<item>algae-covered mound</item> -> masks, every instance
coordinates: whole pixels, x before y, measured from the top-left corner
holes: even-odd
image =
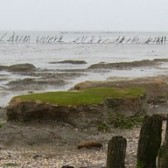
[[[133,116],[137,114],[141,113],[145,111],[145,106],[146,100],[144,96],[144,90],[139,87],[128,87],[126,88],[92,88],[80,91],[62,91],[56,92],[38,93],[18,96],[13,98],[10,103],[10,104],[7,108],[7,112],[8,120],[30,121],[31,120],[54,120],[66,122],[78,127],[83,126],[87,126],[90,124],[94,125],[94,124],[104,120],[108,120],[109,113],[116,113],[120,112]]]
[[[139,97],[144,95],[144,91],[142,88],[138,87],[131,87],[127,88],[91,88],[79,91],[63,91],[53,92],[39,93],[24,95],[18,96],[13,98],[12,102],[19,101],[39,101],[44,103],[48,103],[58,105],[63,105],[67,106],[70,105],[74,106],[81,105],[96,104],[103,103],[104,99],[108,98],[106,97],[115,98],[128,98]]]

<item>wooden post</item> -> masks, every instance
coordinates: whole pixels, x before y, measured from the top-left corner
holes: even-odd
[[[164,145],[162,145],[158,153],[158,168],[167,168],[168,166],[168,147],[165,143]]]
[[[168,116],[167,114],[166,125],[165,138],[164,142],[159,151],[158,156],[158,168],[167,168],[168,166]]]
[[[159,115],[153,115],[153,116],[145,118],[143,125],[141,129],[140,134],[138,146],[137,161],[137,168],[156,168],[156,159],[161,143],[162,122],[162,117]]]
[[[110,140],[109,141],[108,145],[107,162],[106,168],[125,168],[125,160],[126,150],[127,140],[121,136],[116,136],[114,137]]]
[[[168,116],[167,114],[166,123],[166,127],[165,136],[164,143],[168,145]]]

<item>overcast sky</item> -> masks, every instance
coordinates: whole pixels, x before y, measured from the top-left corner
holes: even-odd
[[[0,30],[43,30],[66,31],[168,31],[168,0],[0,0]]]

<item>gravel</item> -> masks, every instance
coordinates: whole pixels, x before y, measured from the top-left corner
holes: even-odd
[[[77,150],[77,144],[67,145],[68,146],[46,145],[43,144],[29,147],[23,147],[16,146],[8,147],[2,146],[0,152],[0,167],[7,167],[30,168],[60,168],[65,165],[74,166],[75,168],[79,168],[83,167],[88,168],[101,168],[106,166],[106,160],[107,148],[108,140],[113,136],[117,135],[121,135],[127,138],[127,144],[126,167],[129,168],[134,168],[136,163],[136,156],[137,148],[139,133],[140,128],[135,128],[131,130],[114,130],[114,132],[108,133],[101,133],[93,135],[93,134],[87,137],[89,139],[97,139],[102,140],[103,144],[103,148],[99,149],[85,149]]]

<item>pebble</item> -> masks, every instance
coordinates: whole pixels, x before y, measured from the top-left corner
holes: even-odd
[[[79,150],[75,148],[71,150],[72,149],[66,149],[58,151],[54,148],[47,148],[43,149],[43,147],[41,148],[31,148],[25,149],[27,148],[8,149],[4,149],[0,150],[0,167],[5,167],[5,165],[15,164],[15,168],[72,168],[80,168],[84,167],[89,168],[99,168],[106,167],[107,151],[107,145],[106,145],[108,141],[104,141],[104,147],[99,150],[94,150],[96,149],[91,150],[89,149]],[[135,168],[136,162],[136,157],[140,128],[136,128],[138,129],[134,129],[131,131],[122,131],[125,132],[121,135],[127,138],[127,145],[126,164],[126,168]],[[111,133],[110,133],[106,135],[107,139],[111,139],[112,135]],[[100,134],[100,140],[103,135],[103,134]],[[121,134],[121,131],[117,133]],[[90,138],[94,138],[92,135]]]

